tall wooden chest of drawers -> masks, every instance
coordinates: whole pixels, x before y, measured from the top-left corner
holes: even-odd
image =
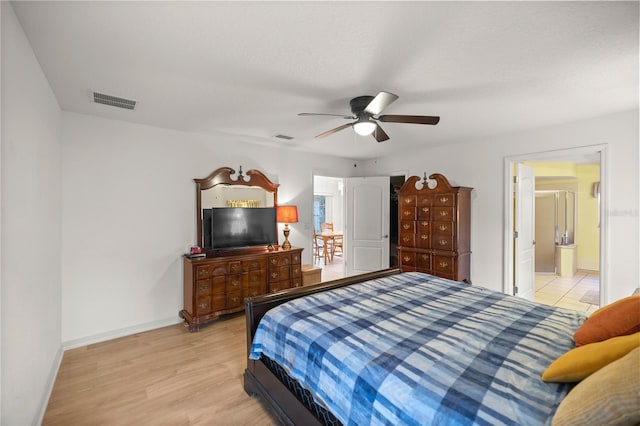
[[[398,192],[399,224],[398,240],[399,264],[402,271],[418,271],[458,281],[471,282],[470,271],[470,208],[472,187],[452,187],[444,175],[432,174],[426,183],[417,176],[410,176]]]
[[[294,248],[286,250],[262,251],[256,253],[234,254],[202,259],[191,259],[184,256],[183,267],[184,278],[183,282],[184,308],[179,314],[187,322],[190,331],[198,331],[200,325],[216,319],[221,315],[240,311],[244,309],[244,298],[265,294],[289,288],[302,286],[301,263],[301,248]]]

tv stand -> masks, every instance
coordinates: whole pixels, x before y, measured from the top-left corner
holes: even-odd
[[[198,331],[201,325],[217,319],[221,315],[242,311],[244,307],[244,298],[272,293],[285,289],[302,286],[301,265],[302,248],[293,248],[285,250],[281,248],[270,250],[264,247],[250,248],[226,249],[207,251],[207,258],[191,259],[185,256],[183,260],[184,272],[183,286],[184,300],[184,308],[179,314],[187,323],[191,332]]]

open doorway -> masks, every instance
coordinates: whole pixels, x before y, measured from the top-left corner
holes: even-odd
[[[342,178],[314,175],[313,180],[314,203],[313,208],[313,264],[322,268],[321,279],[327,281],[354,274],[397,266],[397,252],[398,210],[396,189],[401,187],[405,179],[404,175],[390,177],[386,176]],[[330,238],[329,232],[324,232],[322,223],[330,223],[335,238]]]
[[[589,312],[593,311],[606,302],[603,296],[606,292],[604,249],[607,222],[602,221],[605,195],[601,188],[605,188],[605,146],[592,146],[565,150],[522,155],[505,158],[505,205],[507,227],[505,233],[505,293],[517,294],[519,278],[530,274],[535,277],[534,300],[541,303]],[[535,213],[530,225],[534,238],[535,262],[531,262],[532,271],[522,271],[523,266],[516,263],[518,252],[517,227],[517,200],[514,190],[517,186],[514,177],[515,165],[524,165],[535,171],[535,184],[534,193]]]
[[[313,189],[314,193],[312,229],[313,233],[313,261],[315,266],[322,268],[321,276],[322,282],[345,277],[345,253],[343,244],[345,228],[344,224],[345,216],[345,209],[344,178],[324,176],[314,176]],[[334,237],[330,238],[322,235],[327,223],[331,225]],[[336,234],[340,240],[336,241]]]

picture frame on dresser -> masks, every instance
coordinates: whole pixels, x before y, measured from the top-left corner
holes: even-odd
[[[183,309],[178,313],[188,326],[189,331],[194,332],[199,330],[201,326],[217,319],[222,315],[243,311],[245,298],[273,293],[281,290],[302,286],[301,258],[303,249],[294,247],[286,249],[279,246],[277,232],[271,241],[253,245],[214,247],[205,232],[211,232],[211,228],[216,226],[215,221],[205,221],[203,211],[213,209],[249,209],[277,207],[277,193],[279,184],[273,182],[263,173],[257,170],[249,170],[244,176],[241,166],[238,172],[229,167],[220,167],[203,179],[194,179],[196,186],[196,213],[197,243],[205,257],[193,257],[187,254],[183,255]]]

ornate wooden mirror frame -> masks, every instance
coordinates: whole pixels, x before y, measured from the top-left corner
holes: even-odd
[[[272,194],[273,197],[272,206],[268,199],[266,207],[277,206],[277,193],[279,185],[270,181],[261,171],[253,169],[246,172],[246,177],[242,171],[241,165],[239,171],[235,179],[231,176],[237,174],[235,170],[229,167],[222,167],[215,170],[207,177],[200,179],[194,179],[196,186],[196,197],[197,201],[196,212],[197,242],[198,246],[204,247],[203,231],[202,226],[202,205],[203,201],[202,192],[219,186],[232,187],[255,187],[260,188],[268,194]]]

